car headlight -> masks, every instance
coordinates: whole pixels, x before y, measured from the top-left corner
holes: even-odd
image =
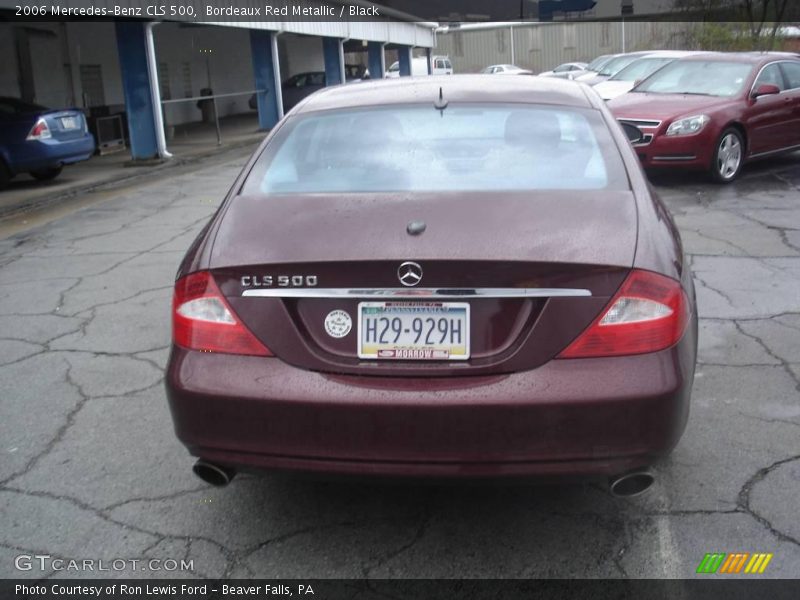
[[[710,120],[710,117],[706,115],[696,115],[677,120],[670,124],[666,132],[667,136],[676,135],[686,135],[699,133]]]

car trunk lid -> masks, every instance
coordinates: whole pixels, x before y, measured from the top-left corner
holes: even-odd
[[[565,191],[468,193],[251,196],[237,196],[222,219],[212,250],[211,267],[222,292],[245,323],[277,356],[297,366],[330,372],[370,374],[486,374],[532,368],[552,358],[591,322],[620,284],[632,266],[636,241],[636,210],[632,192],[602,191]],[[462,302],[469,305],[470,359],[465,361],[388,361],[358,359],[357,324],[359,302],[376,301],[374,294],[402,294],[402,301]],[[353,323],[352,331],[342,337],[331,336],[325,322],[334,311],[344,311]],[[422,281],[408,289],[399,281],[398,269],[406,260],[416,262],[423,270]],[[406,227],[412,221],[425,223],[424,233],[410,236]]]
[[[61,141],[68,141],[82,138],[85,134],[85,118],[82,112],[75,110],[57,110],[42,114],[54,139]]]

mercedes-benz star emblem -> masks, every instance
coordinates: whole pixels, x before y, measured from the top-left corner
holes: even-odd
[[[414,262],[404,262],[399,267],[397,273],[399,279],[402,285],[409,287],[415,286],[421,281],[423,274],[422,266]]]

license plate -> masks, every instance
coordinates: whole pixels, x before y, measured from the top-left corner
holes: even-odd
[[[469,304],[454,302],[361,302],[358,306],[358,358],[386,360],[465,360],[470,357]]]
[[[63,129],[77,129],[79,126],[78,118],[74,117],[64,117],[60,118]]]

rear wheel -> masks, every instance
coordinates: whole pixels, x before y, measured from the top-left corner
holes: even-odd
[[[742,135],[736,128],[727,128],[721,135],[717,142],[714,153],[710,170],[711,175],[714,180],[719,183],[730,183],[739,175],[744,161],[744,143]]]
[[[34,171],[30,173],[35,179],[42,181],[48,181],[56,178],[60,174],[62,170],[62,166],[56,167]]]

